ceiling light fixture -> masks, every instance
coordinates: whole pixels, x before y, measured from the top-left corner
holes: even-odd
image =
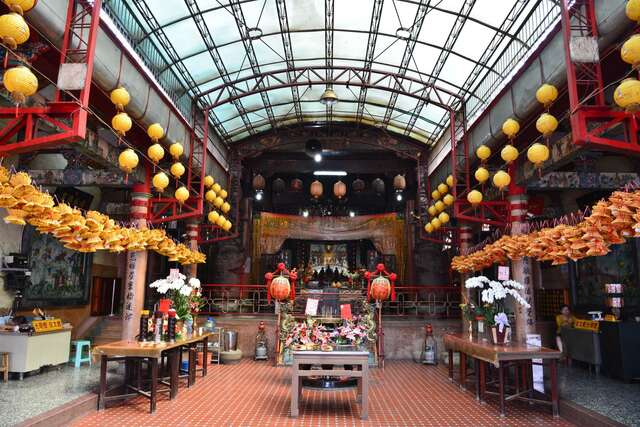
[[[318,153],[316,153],[315,155],[314,153],[314,158],[315,162],[319,163],[320,162],[322,161],[322,154]]]
[[[258,201],[261,201],[263,198],[263,192],[262,190],[258,190],[255,195],[255,199]]]
[[[303,209],[302,216],[306,218],[307,217],[309,216],[309,211],[305,209],[304,211]]]
[[[326,88],[322,95],[319,101],[325,105],[331,106],[335,105],[338,101],[338,98],[334,90],[330,88]]]
[[[315,171],[314,170],[313,175],[318,176],[346,176],[348,172],[344,171],[338,171],[322,170],[318,170],[320,171]]]
[[[353,211],[349,211],[349,217],[353,217],[351,218],[355,217],[355,212]]]
[[[396,192],[396,200],[399,202],[403,200],[403,196],[402,193],[398,192],[397,194]]]

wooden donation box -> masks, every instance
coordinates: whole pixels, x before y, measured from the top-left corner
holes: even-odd
[[[6,352],[10,353],[10,357],[9,372],[16,372],[21,374],[39,369],[44,366],[53,365],[58,365],[69,361],[71,334],[71,328],[67,328],[55,329],[52,323],[51,328],[43,328],[43,332],[37,332],[32,335],[16,332],[4,331],[0,332],[0,352]]]

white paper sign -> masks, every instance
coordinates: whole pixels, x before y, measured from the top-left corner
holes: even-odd
[[[510,270],[508,266],[498,266],[498,280],[504,281],[505,280],[509,280],[509,276]]]
[[[533,384],[534,390],[544,393],[544,388],[542,359],[534,359],[531,361],[535,364],[532,367]],[[527,334],[526,338],[526,342],[527,346],[541,347],[541,334]]]
[[[305,314],[311,316],[316,316],[318,307],[319,300],[317,299],[308,298],[307,301],[306,305]]]

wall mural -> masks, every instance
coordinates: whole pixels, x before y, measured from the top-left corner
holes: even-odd
[[[48,307],[83,305],[88,303],[90,275],[91,275],[92,255],[78,252],[67,249],[56,239],[52,236],[40,233],[31,226],[26,226],[23,232],[23,239],[22,244],[23,252],[29,256],[31,275],[31,284],[23,291],[23,308],[30,308],[35,306]]]

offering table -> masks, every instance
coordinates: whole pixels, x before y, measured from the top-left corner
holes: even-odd
[[[369,353],[365,351],[293,351],[292,379],[291,394],[291,417],[297,417],[299,413],[299,402],[302,392],[302,378],[313,376],[345,376],[356,377],[358,380],[358,395],[361,406],[361,419],[367,419],[368,415],[368,373]],[[301,369],[301,365],[330,365],[334,368],[337,365],[352,365],[352,370],[341,369]]]
[[[445,334],[443,338],[444,344],[449,354],[449,378],[453,381],[453,352],[460,352],[460,385],[465,388],[467,373],[466,369],[467,357],[471,358],[474,362],[476,397],[483,403],[485,394],[494,394],[486,390],[487,380],[487,365],[493,365],[498,370],[497,393],[499,399],[501,416],[505,416],[505,401],[516,399],[539,403],[551,404],[554,417],[558,417],[557,360],[562,356],[560,351],[543,347],[512,343],[504,345],[494,345],[490,342],[463,334]],[[543,361],[548,361],[549,368],[551,392],[550,401],[534,398],[532,366],[535,358]],[[507,396],[506,371],[510,366],[514,366],[514,379],[513,394]]]
[[[202,376],[207,376],[208,339],[211,333],[206,333],[173,342],[150,343],[119,341],[99,346],[94,349],[94,354],[99,355],[101,360],[98,410],[104,409],[107,401],[124,399],[141,395],[150,400],[150,413],[155,412],[158,392],[169,392],[169,396],[172,400],[177,396],[182,349],[187,348],[189,352],[189,365],[188,382],[190,386],[195,380],[195,366],[196,362],[195,351],[196,346],[199,342],[203,342],[203,361]],[[107,384],[107,364],[111,361],[125,361],[125,373],[123,394],[108,395]],[[167,356],[170,374],[168,383],[163,379],[159,382],[158,369],[159,361],[163,356]],[[143,388],[142,372],[142,363],[147,363],[150,373],[150,382],[148,391]],[[158,384],[169,385],[168,389],[158,390]]]

